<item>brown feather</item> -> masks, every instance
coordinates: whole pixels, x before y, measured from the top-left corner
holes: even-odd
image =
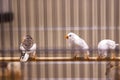
[[[26,35],[25,39],[23,40],[22,45],[26,50],[29,50],[33,45],[33,40],[31,36],[30,35]]]

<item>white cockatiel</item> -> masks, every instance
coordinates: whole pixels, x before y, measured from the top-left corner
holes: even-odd
[[[36,54],[36,42],[35,44],[31,36],[30,35],[26,35],[23,41],[20,45],[20,49],[22,53],[20,60],[22,62],[26,62],[30,56],[30,58],[35,58]]]
[[[66,35],[66,39],[68,40],[70,46],[73,47],[74,47],[81,50],[81,52],[83,52],[85,56],[83,57],[88,58],[89,58],[89,48],[87,44],[84,40],[74,33],[71,32]],[[76,54],[75,57],[77,56]]]
[[[110,48],[110,50],[114,50],[116,47],[117,46],[120,44],[116,44],[115,41],[107,39],[103,39],[105,40],[100,41],[98,45],[98,52],[99,58],[103,58],[107,57],[107,52]]]

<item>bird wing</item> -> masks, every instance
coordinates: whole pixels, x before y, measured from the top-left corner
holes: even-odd
[[[24,50],[26,49],[22,46],[22,42],[20,45],[20,50]]]
[[[32,47],[30,49],[31,51],[35,51],[37,46],[36,47],[36,43],[34,43]]]
[[[82,49],[89,49],[88,45],[87,44],[83,39],[79,39],[78,44]]]

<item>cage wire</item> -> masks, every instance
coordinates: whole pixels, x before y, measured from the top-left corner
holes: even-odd
[[[90,57],[94,57],[97,56],[98,52],[97,46],[99,42],[100,41],[104,39],[109,39],[113,40],[117,43],[119,44],[120,25],[120,13],[119,15],[120,9],[120,5],[119,7],[120,1],[118,0],[103,0],[105,1],[99,0],[0,0],[0,39],[1,37],[0,44],[0,55],[4,60],[6,56],[7,57],[11,57],[12,60],[15,57],[20,57],[21,53],[19,48],[23,38],[26,34],[31,35],[37,45],[37,49],[36,51],[37,57],[54,57],[52,58],[61,57],[73,57],[75,53],[77,53],[81,56],[83,54],[79,54],[82,51],[79,49],[70,48],[67,41],[64,37],[67,33],[72,32],[76,33],[78,35],[86,41],[89,47]],[[40,61],[42,62],[37,61],[29,62],[31,61],[26,62],[14,61],[0,61],[0,80],[110,80],[108,79],[115,80],[120,80],[119,75],[120,74],[119,70],[120,68],[119,61],[112,61],[114,62],[106,61],[76,61],[72,60],[74,61]],[[119,49],[118,47],[115,51],[116,56],[118,57],[119,55]]]

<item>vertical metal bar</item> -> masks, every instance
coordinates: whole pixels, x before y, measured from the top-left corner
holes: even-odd
[[[35,35],[37,47],[38,46],[40,45],[39,36],[39,29],[38,31],[39,27],[39,20],[40,22],[39,15],[40,17],[39,12],[39,5],[38,7],[39,3],[38,5],[39,1],[37,0],[34,2],[34,11],[35,15],[34,13],[35,19]],[[36,61],[36,72],[37,70],[36,74],[37,76],[37,80],[40,80],[40,74],[41,76],[40,69],[40,63],[39,65]],[[39,47],[38,47],[36,53],[38,53],[35,55],[40,56],[39,52],[40,53]]]
[[[78,0],[79,6],[79,34],[81,32],[80,29],[80,27],[84,26],[81,24],[83,24],[82,21],[84,20],[81,19],[83,14],[82,15],[83,5],[83,0]]]
[[[48,29],[47,22],[47,0],[45,0],[43,1],[44,7],[44,41],[45,39],[44,43],[45,41],[44,46],[45,50],[45,54],[48,55],[48,31],[47,27]]]
[[[4,37],[5,39],[4,34],[5,36],[4,29],[4,23],[1,23],[1,39],[2,51],[2,57],[4,57],[5,53],[5,44],[4,41],[5,43]],[[2,3],[1,5],[1,9],[2,7],[1,13],[3,13],[3,5]],[[1,15],[1,19],[4,19],[2,17]],[[1,2],[3,3],[3,0]]]
[[[10,39],[10,52],[11,58],[12,58],[14,54],[13,49],[13,27],[11,22],[9,22],[9,27]],[[9,12],[11,12],[11,9],[12,1],[9,0],[8,4],[9,2]]]
[[[26,11],[26,15],[25,13],[26,17],[26,33],[29,34],[30,34],[30,18],[29,13],[30,12],[29,8],[30,10],[29,6],[30,4],[29,3],[31,2],[26,0],[25,3]]]
[[[89,18],[88,20],[89,20],[89,22],[88,21],[89,25],[87,26],[88,28],[92,28],[93,29],[94,25],[92,23],[93,23],[93,16],[92,15],[93,13],[92,12],[93,11],[93,8],[92,8],[93,2],[92,1],[89,1],[88,9],[89,13],[87,13],[89,16],[88,18]],[[93,38],[93,34],[92,34],[93,30],[92,30],[91,29],[89,30],[89,35],[88,35],[88,38],[86,42],[89,42],[87,43],[89,47],[89,53],[90,53],[90,56],[93,56],[94,52],[95,52],[94,49],[91,50],[91,46],[93,46],[94,45],[93,40],[94,38]],[[93,64],[90,64],[88,63],[89,66],[89,71],[86,73],[88,75],[88,74],[91,74],[88,76],[93,77]],[[89,44],[88,43],[89,43]],[[93,47],[92,47],[93,48]]]
[[[53,41],[53,49],[54,49],[53,53],[57,53],[57,49],[56,51],[57,47],[57,39],[56,41],[57,37],[57,32],[58,31],[53,29],[56,28],[56,30],[58,26],[57,25],[57,7],[56,3],[57,5],[56,0],[52,0],[52,23],[53,31],[52,29]],[[56,56],[56,54],[55,54],[52,56]]]
[[[116,41],[116,43],[119,43],[119,0],[116,0],[114,1],[114,22],[115,24],[114,24],[115,29],[114,29],[115,31],[114,31],[114,37]],[[115,80],[115,78],[117,78],[118,77],[118,80],[119,80],[119,77],[118,76],[120,76],[119,74],[119,69],[117,68],[115,69],[115,74],[117,74],[117,75],[115,75],[115,78],[114,79]],[[118,47],[116,48],[115,53],[116,56],[119,56],[119,50],[118,50]],[[115,65],[120,63],[118,62],[116,60]]]
[[[74,21],[74,0],[70,0],[70,28],[71,26],[70,32],[74,32],[74,26],[75,28]],[[71,77],[75,77],[75,70],[76,72],[75,68],[75,64],[71,64],[71,68],[70,66],[71,72]],[[71,55],[74,54],[75,54],[75,48],[73,46],[71,50]],[[66,14],[66,16],[67,16],[67,15]]]
[[[79,33],[79,34],[84,35],[82,34],[83,32],[84,31],[80,30],[81,27],[83,27],[83,19],[82,21],[83,15],[83,1],[85,0],[79,0]],[[84,70],[84,65],[79,64],[81,68],[79,70],[80,77],[85,73]],[[83,70],[82,68],[83,66]],[[80,55],[81,57],[81,54]]]
[[[112,21],[110,20],[112,19],[111,16],[112,13],[110,13],[111,11],[111,7],[110,9],[111,5],[111,1],[109,0],[110,1],[106,1],[106,38],[109,39],[113,37],[111,37],[112,33],[111,35],[112,32],[110,28],[111,26]],[[110,52],[109,50],[108,52]],[[111,22],[111,23],[110,24],[110,22]]]
[[[63,37],[65,35],[66,31],[65,31],[66,29],[66,23],[65,19],[66,21],[65,14],[65,0],[62,0],[61,3],[62,10],[61,14],[62,18],[61,19],[62,21],[61,22],[62,28],[65,29],[64,31],[63,29],[63,31],[60,37]],[[66,47],[65,40],[63,39],[61,39],[62,44],[61,42],[62,45],[63,43],[62,49],[62,53],[64,53],[63,56],[66,56]],[[63,77],[65,78],[67,74],[66,67],[67,67],[65,63],[63,66]]]
[[[115,0],[114,5],[114,21],[115,25],[114,23],[115,28],[114,31],[115,29],[114,33],[114,37],[116,41],[117,45],[119,42],[119,0]],[[115,51],[117,57],[118,55],[119,57],[119,51],[118,46]]]
[[[13,46],[13,40],[14,42],[13,35],[13,26],[11,22],[9,23],[9,27],[10,39],[10,53],[11,59],[14,55]],[[12,10],[12,1],[10,0],[8,0],[9,2],[8,1],[9,5],[9,12],[12,12],[11,8]],[[15,78],[15,76],[13,75],[15,75],[12,71],[11,73],[11,79],[14,80]],[[11,67],[14,66],[12,63]],[[13,67],[12,70],[14,70]]]
[[[30,7],[29,9],[30,5],[30,0],[29,1],[27,0],[25,2],[26,14],[25,13],[26,17],[26,33],[30,35],[30,17],[31,17],[29,13],[30,11]],[[32,64],[30,63],[28,64],[27,65],[27,71],[28,77],[27,75],[28,79],[28,80],[32,80],[32,72],[31,74],[32,70]],[[21,4],[21,6],[22,6],[22,5]]]
[[[99,8],[97,10],[98,16],[97,20],[98,18],[98,23],[97,21],[98,25],[98,34],[97,32],[98,36],[97,39],[98,37],[98,43],[101,39],[101,17],[100,19],[101,13],[100,15],[101,11],[100,4],[101,1],[99,0],[97,1],[98,5],[97,7]]]
[[[89,47],[90,49],[92,45],[93,47],[93,37],[92,33],[93,31],[93,27],[94,27],[92,23],[93,23],[93,19],[92,16],[93,18],[92,13],[92,8],[93,10],[92,5],[93,5],[91,0],[90,2],[89,0],[88,11],[90,11],[86,14],[89,16],[88,19],[89,20],[88,23],[89,23],[87,27],[89,28],[89,29],[88,33],[89,31],[88,35],[89,33],[88,38],[86,42],[89,42],[87,43]],[[91,50],[90,55],[93,56],[94,50]],[[92,31],[91,29],[92,27]],[[89,43],[90,44],[88,44],[88,43]],[[89,49],[89,51],[90,51],[90,50]]]
[[[21,7],[20,9],[21,5],[21,4],[20,0],[17,0],[17,17],[18,21],[17,19],[18,23],[17,21],[18,25],[18,29],[17,27],[18,31],[18,49],[19,47],[19,46],[21,42],[21,31],[22,33],[21,28],[21,13],[20,15],[21,11]],[[24,76],[25,78],[24,73],[24,64],[21,64],[21,71],[22,75],[21,73],[21,79],[24,80]],[[16,52],[21,53],[19,51]]]
[[[45,56],[48,56],[48,32],[47,27],[48,29],[47,20],[47,0],[45,0],[43,1],[44,13],[44,44]],[[48,72],[49,74],[48,70],[49,72],[48,68],[48,64],[45,63],[45,71],[44,69],[45,73],[45,77],[48,78],[49,77]]]
[[[75,28],[74,23],[74,0],[70,0],[70,27],[73,28],[69,31],[74,32],[74,26]]]
[[[110,4],[109,2],[111,1],[107,0],[106,1],[106,38],[109,39],[109,33],[110,35],[109,28],[109,18],[110,20],[109,15],[110,15],[109,10],[109,5],[110,7],[109,3]]]
[[[97,13],[98,17],[97,19],[99,20],[97,20],[98,22],[97,21],[98,25],[98,34],[97,32],[98,38],[97,36],[98,43],[101,39],[101,6],[100,8],[101,1],[99,0],[97,2],[98,6],[97,7],[97,11],[98,15]],[[100,78],[101,72],[101,65],[100,61],[98,65],[97,63],[98,67],[98,68],[97,72],[98,70],[98,76],[96,76]]]
[[[58,27],[57,20],[57,1],[56,0],[52,0],[52,25],[53,29]],[[58,52],[57,50],[58,50],[57,44],[58,44],[57,38],[58,38],[57,34],[58,36],[57,32],[59,31],[55,30],[52,30],[53,40],[52,44],[53,42],[53,48],[54,52],[53,50],[53,56],[56,57]],[[53,72],[54,78],[57,78],[58,76],[58,72],[59,74],[58,69],[58,64],[51,64],[54,65],[53,68]]]
[[[1,43],[2,47],[1,45],[2,52],[1,50],[2,56],[3,58],[5,55],[5,42],[4,44],[5,40],[5,39],[4,35],[5,37],[4,29],[4,23],[1,23]],[[4,69],[2,69],[2,73],[3,77],[2,75],[2,80],[4,80],[5,79],[4,74],[5,76]],[[3,13],[3,7],[4,3],[3,5],[3,0],[1,2],[1,13]],[[3,18],[2,17],[1,15],[1,22]]]
[[[21,40],[21,13],[20,15],[21,10],[20,6],[21,6],[20,0],[17,0],[17,13],[18,25],[18,43],[20,46]],[[19,47],[19,46],[18,45],[18,47]]]

